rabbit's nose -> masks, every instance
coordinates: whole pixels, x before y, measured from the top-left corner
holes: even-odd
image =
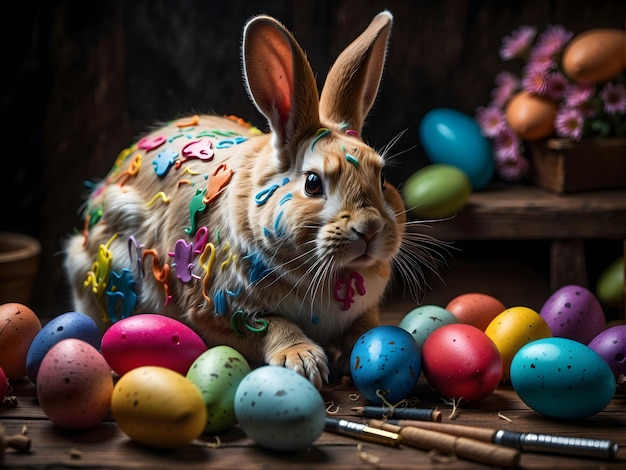
[[[352,227],[353,232],[355,232],[359,238],[363,239],[367,243],[371,242],[377,235],[381,231],[382,227],[382,223],[377,220],[369,220],[361,224],[358,224]]]

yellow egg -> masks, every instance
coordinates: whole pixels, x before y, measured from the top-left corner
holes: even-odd
[[[190,443],[202,434],[207,420],[207,410],[200,391],[197,386],[178,372],[159,366],[142,366],[125,373],[115,385],[111,401],[111,413],[121,430],[134,440],[147,446],[164,449],[175,449]]]
[[[535,311],[527,307],[519,306],[506,309],[495,317],[489,324],[485,330],[485,334],[494,342],[500,353],[502,360],[503,371],[502,378],[504,382],[510,380],[510,367],[512,359],[519,349],[528,343],[535,340],[544,338],[553,337],[552,333],[548,325],[542,317]]]
[[[571,40],[563,51],[562,63],[564,71],[572,80],[582,83],[597,83],[613,79],[626,68],[626,34],[622,29],[596,28],[587,31],[578,35]]]
[[[554,119],[558,108],[557,104],[553,101],[531,94],[526,91],[520,91],[511,98],[506,108],[506,118],[510,126],[516,133],[521,138],[525,140],[535,140],[547,137],[554,133]]]

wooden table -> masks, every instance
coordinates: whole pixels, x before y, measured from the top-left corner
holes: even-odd
[[[46,417],[37,403],[35,386],[26,379],[16,385],[17,407],[0,406],[0,422],[9,434],[18,434],[25,428],[32,441],[32,452],[24,454],[8,449],[4,458],[5,468],[128,468],[154,469],[159,468],[231,468],[244,469],[305,467],[332,469],[377,468],[401,469],[406,468],[482,469],[489,466],[466,460],[450,461],[450,456],[434,454],[408,446],[393,448],[328,432],[324,432],[310,448],[294,453],[278,453],[260,448],[237,427],[219,435],[219,447],[215,435],[204,435],[195,443],[174,451],[158,451],[135,443],[122,432],[110,417],[93,429],[81,432],[64,431],[54,426]],[[461,406],[455,420],[450,420],[451,407],[442,402],[422,379],[413,393],[420,407],[438,407],[443,413],[442,421],[522,432],[543,433],[615,440],[621,447],[616,460],[605,461],[556,455],[522,453],[521,467],[536,469],[566,468],[570,470],[599,468],[608,469],[626,468],[626,394],[619,392],[604,411],[583,420],[564,422],[544,417],[529,409],[509,386],[502,385],[490,396],[472,405]],[[355,387],[344,388],[338,377],[321,392],[332,416],[363,422],[368,421],[353,412],[351,408],[370,404],[359,396]],[[410,301],[389,304],[383,311],[383,323],[396,325],[412,306]]]
[[[417,228],[439,239],[448,241],[473,240],[551,240],[550,267],[550,286],[552,290],[567,284],[588,285],[584,245],[584,240],[626,240],[626,189],[588,191],[559,195],[537,187],[520,184],[493,183],[486,190],[472,193],[466,207],[455,216],[447,220],[433,222],[428,229]]]

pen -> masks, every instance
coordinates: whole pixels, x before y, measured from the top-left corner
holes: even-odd
[[[366,406],[362,407],[353,407],[351,410],[368,418],[372,418],[381,419],[385,417],[409,420],[430,421],[440,422],[442,418],[442,412],[436,409],[422,408],[390,408],[371,406]]]
[[[500,468],[514,468],[519,466],[521,455],[520,450],[471,438],[452,435],[444,432],[410,426],[399,426],[385,421],[372,419],[368,424],[372,427],[398,433],[403,444],[428,451],[435,450],[446,453],[454,454],[458,457]]]
[[[609,440],[587,438],[558,436],[545,434],[527,433],[504,430],[491,429],[474,426],[445,423],[430,423],[422,421],[404,420],[387,420],[391,423],[401,426],[410,426],[444,432],[458,436],[473,438],[483,441],[514,448],[527,452],[542,453],[551,453],[594,458],[614,459],[617,455],[619,448],[618,444]]]
[[[400,436],[396,433],[381,429],[373,428],[365,424],[348,421],[348,420],[326,417],[326,425],[325,429],[340,434],[355,437],[359,439],[395,447],[401,444]]]

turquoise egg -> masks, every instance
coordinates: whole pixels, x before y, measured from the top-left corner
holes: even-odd
[[[438,108],[430,111],[425,115],[420,124],[419,131],[420,140],[426,154],[433,163],[444,163],[454,165],[466,173],[471,183],[473,190],[480,190],[485,188],[491,180],[494,172],[494,166],[490,141],[482,135],[479,125],[472,117],[453,109],[445,108]]]
[[[513,357],[510,369],[510,380],[515,391],[528,406],[542,415],[559,419],[579,419],[591,416],[603,410],[613,398],[616,388],[616,382],[612,370],[600,355],[583,343],[567,338],[553,337],[539,339],[526,344]]]
[[[454,323],[460,323],[454,314],[442,307],[435,305],[422,305],[412,310],[404,316],[398,326],[406,330],[413,336],[421,350],[425,341],[430,334],[441,326]]]

